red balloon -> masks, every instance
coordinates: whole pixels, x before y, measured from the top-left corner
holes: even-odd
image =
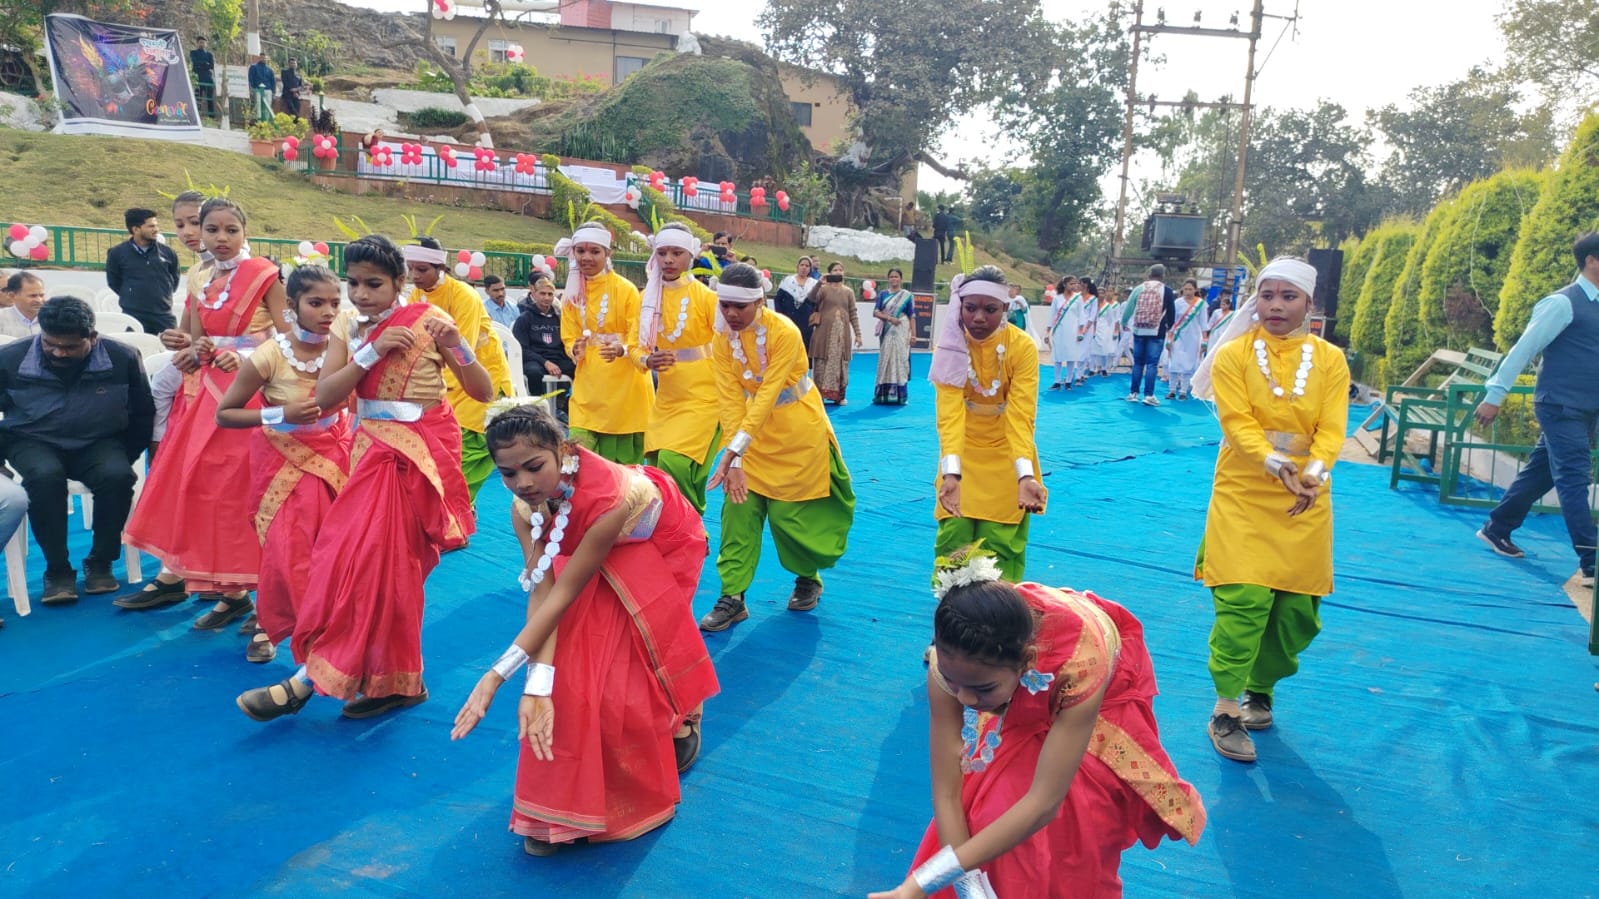
[[[697,187],[693,184],[685,184],[683,191],[685,196],[689,198],[693,198],[697,196]]]
[[[13,223],[8,230],[8,234],[12,240],[25,240],[29,235],[29,230],[27,226],[21,223]]]
[[[462,248],[457,254],[457,262],[470,264],[471,258],[471,252]]]
[[[48,259],[49,255],[48,249],[45,245],[41,244],[32,248],[29,252],[30,258],[36,261],[44,261]]]
[[[557,258],[553,256],[544,256],[544,261],[547,268],[552,272],[556,269],[558,262]]]
[[[300,143],[300,139],[296,136],[290,135],[285,138],[285,143],[292,147],[298,147]]]
[[[483,275],[482,268],[475,266],[469,268],[468,279],[473,281],[480,280]]]
[[[283,150],[283,157],[285,161],[293,162],[297,160],[298,153],[296,149],[292,147],[288,147]]]
[[[790,202],[786,195],[778,198],[778,208],[783,211],[788,211],[790,207]]]
[[[321,255],[326,256],[329,254],[329,245],[325,242],[318,241],[313,245],[316,252]]]

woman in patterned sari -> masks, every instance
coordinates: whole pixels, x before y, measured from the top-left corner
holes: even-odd
[[[844,271],[842,263],[833,262],[814,295],[815,311],[810,318],[814,326],[809,351],[817,388],[824,401],[845,405],[851,355],[850,335],[853,331],[855,349],[862,345],[855,292],[843,283]]]
[[[907,402],[907,386],[910,373],[910,351],[912,332],[913,295],[902,288],[903,273],[896,267],[887,271],[888,289],[878,299],[872,316],[878,320],[879,356],[874,404],[903,405]]]
[[[371,235],[351,243],[345,250],[347,288],[358,315],[338,320],[316,388],[317,406],[332,409],[355,393],[358,422],[349,480],[327,513],[312,553],[306,592],[298,604],[291,648],[300,668],[288,680],[242,693],[235,702],[248,716],[263,721],[300,711],[315,690],[345,700],[344,716],[362,719],[426,701],[420,643],[425,581],[443,551],[463,545],[475,527],[461,465],[461,434],[446,394],[443,372],[448,367],[471,396],[483,402],[493,396],[493,383],[446,313],[426,303],[404,304],[399,300],[406,266],[399,250],[385,238]]]

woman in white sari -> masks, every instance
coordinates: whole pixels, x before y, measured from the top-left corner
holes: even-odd
[[[904,405],[907,401],[907,386],[910,373],[910,349],[913,324],[912,315],[914,296],[902,287],[903,273],[896,267],[887,272],[888,289],[879,295],[872,315],[878,322],[879,358],[873,404]]]

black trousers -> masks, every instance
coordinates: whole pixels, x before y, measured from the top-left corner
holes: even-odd
[[[78,450],[66,450],[16,433],[11,435],[6,458],[20,476],[29,498],[29,517],[34,536],[47,562],[46,576],[64,575],[73,571],[67,548],[67,480],[76,480],[88,487],[94,498],[93,542],[85,563],[111,563],[121,554],[122,532],[131,510],[136,475],[128,459],[125,444],[120,438],[104,438]]]
[[[161,334],[164,330],[176,328],[176,317],[169,312],[140,311],[131,311],[124,309],[124,312],[137,320],[143,328],[146,333],[157,335]]]
[[[193,84],[196,103],[199,110],[203,110],[203,114],[209,117],[216,118],[214,83],[208,79],[204,80],[196,79]]]
[[[939,262],[951,262],[954,247],[952,238],[945,234],[935,234],[934,238],[938,245]]]

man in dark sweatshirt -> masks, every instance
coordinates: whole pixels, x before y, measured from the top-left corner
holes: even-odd
[[[149,209],[136,208],[125,211],[125,224],[130,234],[130,239],[111,248],[106,259],[107,286],[117,293],[121,310],[139,321],[147,333],[156,334],[177,327],[173,311],[173,297],[179,283],[179,267],[176,252],[158,240],[160,231],[155,212]]]

